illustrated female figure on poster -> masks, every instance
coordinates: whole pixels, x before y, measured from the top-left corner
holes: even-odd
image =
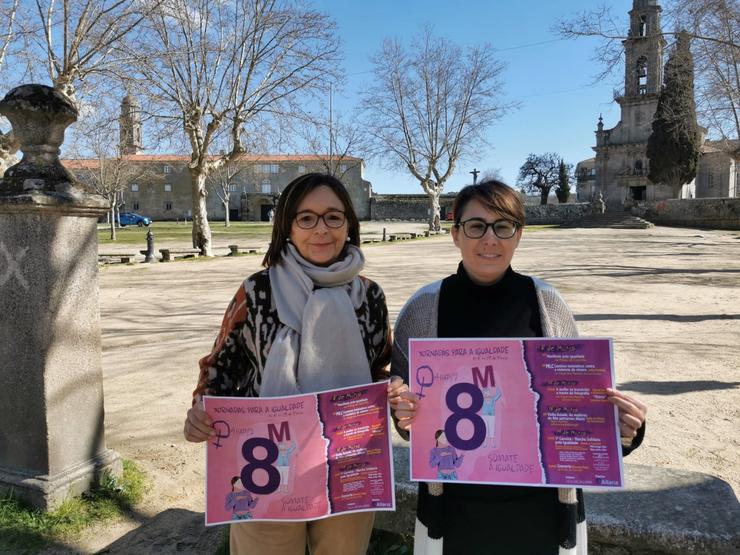
[[[447,441],[444,431],[440,429],[435,434],[436,446],[430,452],[430,458],[429,463],[430,467],[437,467],[438,479],[449,480],[457,480],[457,475],[456,471],[461,465],[463,461],[464,455],[458,455],[454,447],[450,446]]]
[[[286,441],[281,441],[277,443],[278,449],[278,457],[276,463],[277,468],[280,474],[280,491],[287,494],[289,491],[290,463],[291,455],[295,450],[297,446],[294,440],[290,442]]]
[[[253,518],[250,510],[257,506],[258,498],[252,496],[250,492],[243,486],[240,477],[236,476],[231,479],[231,492],[228,493],[225,500],[225,509],[232,511],[232,516],[234,520],[249,520]]]
[[[495,385],[482,388],[483,397],[484,401],[481,410],[481,415],[485,421],[486,429],[486,439],[483,446],[488,447],[496,448],[499,443],[498,433],[496,435],[496,405],[502,398],[502,391],[500,385]]]

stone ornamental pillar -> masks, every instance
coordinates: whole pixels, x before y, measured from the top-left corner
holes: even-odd
[[[11,90],[0,103],[0,113],[9,118],[23,154],[21,162],[8,169],[0,183],[0,495],[11,489],[16,496],[38,507],[52,509],[68,496],[84,492],[107,468],[116,475],[121,473],[120,457],[105,447],[97,261],[97,219],[107,211],[104,199],[84,193],[58,159],[66,127],[77,119],[77,109],[65,96],[44,85],[24,85]]]

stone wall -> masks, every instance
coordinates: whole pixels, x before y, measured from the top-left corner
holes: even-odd
[[[593,205],[589,203],[567,203],[565,204],[529,205],[525,205],[525,220],[527,225],[553,225],[568,224],[579,220],[586,215],[591,214],[593,210]]]
[[[370,200],[370,220],[419,220],[426,221],[429,217],[428,197],[423,194],[386,194],[382,195],[374,195]],[[592,212],[593,206],[589,203],[574,203],[560,204],[556,203],[543,206],[539,205],[525,205],[525,216],[527,225],[550,225],[567,224],[573,222]],[[452,212],[455,194],[449,194],[440,196],[440,205],[442,214],[446,215]]]
[[[429,202],[426,194],[378,194],[371,196],[369,220],[420,220],[425,221],[429,219]],[[446,214],[451,213],[455,195],[449,194],[440,196],[440,206],[443,220]]]
[[[648,220],[657,225],[719,229],[725,229],[740,230],[740,198],[703,198],[701,199],[676,199],[641,202],[631,210],[636,215]]]

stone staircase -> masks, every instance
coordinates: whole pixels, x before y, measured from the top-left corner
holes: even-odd
[[[610,212],[608,211],[603,214],[593,214],[587,215],[576,221],[571,222],[568,227],[589,228],[604,228],[627,229],[645,229],[654,227],[654,224],[648,221],[624,211],[616,211]]]

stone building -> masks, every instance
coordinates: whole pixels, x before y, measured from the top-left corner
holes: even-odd
[[[142,131],[139,103],[128,94],[122,101],[119,123],[120,135],[119,151],[123,160],[142,169],[135,174],[142,176],[125,185],[122,195],[122,211],[133,211],[149,217],[156,221],[190,219],[192,212],[191,181],[187,165],[190,159],[189,155],[167,154],[142,154]],[[229,216],[233,220],[267,221],[269,211],[273,208],[280,193],[292,180],[304,173],[315,172],[325,173],[328,156],[297,154],[257,154],[242,156],[230,165],[228,171],[215,172],[209,177],[207,203],[208,217],[212,220],[225,220],[225,206],[219,197],[222,181],[226,180]],[[363,178],[364,160],[346,156],[339,161],[337,174],[348,189],[360,219],[370,219],[371,183]],[[81,181],[85,182],[85,174],[99,166],[98,159],[63,160],[64,165],[76,174]]]
[[[257,221],[268,221],[268,211],[273,208],[280,193],[292,180],[304,173],[326,171],[324,165],[325,157],[318,155],[244,155],[232,164],[234,175],[227,181],[230,220]],[[141,178],[127,185],[123,191],[121,211],[133,211],[149,217],[156,221],[190,219],[192,212],[191,181],[188,169],[189,156],[172,154],[132,154],[122,156],[126,162],[141,166]],[[371,184],[363,178],[364,163],[361,159],[345,157],[340,167],[341,179],[348,189],[359,218],[368,219],[370,210]],[[210,220],[225,220],[225,207],[216,191],[219,186],[220,176],[212,173],[208,182],[207,211]],[[63,160],[64,165],[84,181],[84,173],[79,170],[95,168],[99,162],[94,159]]]
[[[648,179],[649,161],[646,154],[647,143],[652,131],[652,122],[663,80],[663,55],[666,44],[662,34],[661,19],[662,9],[657,0],[633,0],[633,6],[629,14],[628,38],[623,41],[625,56],[624,90],[615,92],[614,99],[620,106],[620,121],[612,129],[605,129],[603,119],[599,116],[596,132],[595,157],[579,162],[576,167],[578,201],[588,201],[600,192],[609,206],[620,206],[626,202],[676,198],[676,193],[667,185],[651,183]],[[738,166],[740,159],[739,145],[708,141],[704,143],[697,178],[682,188],[678,198],[694,198],[700,196],[738,196]]]

